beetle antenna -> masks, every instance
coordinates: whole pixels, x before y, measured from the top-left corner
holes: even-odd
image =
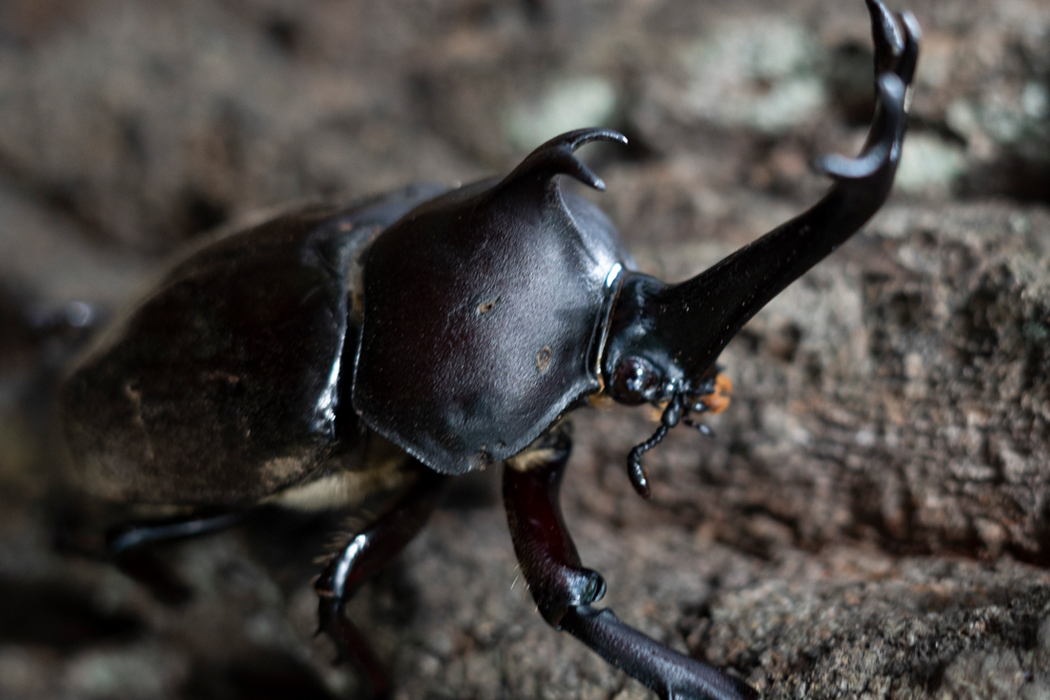
[[[627,464],[628,475],[635,490],[644,498],[650,498],[651,494],[649,486],[647,472],[641,463],[641,456],[658,445],[666,436],[671,428],[675,427],[682,418],[684,396],[680,394],[674,394],[665,408],[661,416],[661,424],[649,439],[633,448],[628,455]]]
[[[661,424],[656,431],[649,439],[633,448],[628,455],[627,464],[627,471],[632,484],[638,494],[647,499],[651,497],[651,492],[649,487],[647,470],[641,465],[641,455],[658,445],[668,433],[669,429],[667,425]]]

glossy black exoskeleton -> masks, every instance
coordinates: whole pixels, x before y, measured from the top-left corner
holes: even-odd
[[[629,478],[643,496],[650,491],[641,456],[692,414],[724,408],[729,385],[713,364],[724,346],[761,307],[860,228],[886,200],[900,158],[908,90],[917,58],[919,30],[911,15],[892,16],[877,0],[867,0],[873,23],[878,105],[867,143],[858,159],[828,156],[818,166],[836,182],[819,204],[692,279],[672,286],[631,270],[613,225],[593,204],[559,190],[557,176],[568,175],[601,191],[605,184],[573,155],[578,146],[597,140],[625,142],[624,136],[607,129],[576,130],[543,144],[506,177],[452,189],[418,185],[347,206],[306,208],[202,245],[170,270],[153,292],[103,334],[66,380],[60,394],[66,439],[88,487],[113,501],[182,506],[179,518],[124,526],[108,533],[106,552],[129,574],[158,581],[141,545],[227,526],[243,510],[263,503],[304,508],[338,508],[387,483],[404,485],[394,505],[333,555],[317,583],[321,626],[345,657],[361,663],[377,695],[388,695],[391,683],[345,614],[344,605],[358,584],[397,553],[423,525],[451,477],[503,461],[504,501],[517,558],[541,614],[552,626],[567,631],[664,698],[758,698],[751,686],[694,659],[678,654],[622,623],[610,610],[591,607],[605,593],[603,578],[583,565],[560,514],[558,490],[572,446],[564,415],[602,393],[623,404],[653,404],[663,411],[658,431],[628,455]]]

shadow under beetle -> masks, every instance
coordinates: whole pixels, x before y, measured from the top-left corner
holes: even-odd
[[[331,557],[317,582],[320,628],[335,642],[341,657],[359,663],[378,697],[391,694],[391,683],[365,641],[346,617],[344,605],[360,583],[399,552],[428,519],[450,477],[503,461],[503,500],[516,553],[534,600],[547,623],[569,633],[667,700],[758,698],[751,686],[704,663],[677,653],[622,623],[610,610],[591,607],[606,591],[601,575],[584,567],[560,514],[559,487],[572,442],[562,417],[600,393],[628,405],[651,404],[663,409],[657,432],[630,452],[626,467],[635,490],[648,497],[649,483],[640,458],[678,424],[727,405],[728,384],[714,364],[723,347],[761,307],[860,228],[886,200],[900,156],[908,91],[917,59],[919,30],[911,14],[892,15],[877,0],[867,0],[874,32],[877,109],[860,157],[824,156],[817,166],[836,182],[816,206],[685,282],[671,285],[625,268],[628,258],[611,223],[593,204],[560,190],[556,176],[567,175],[601,191],[604,183],[573,155],[578,147],[594,140],[627,141],[612,129],[584,129],[564,134],[540,146],[506,177],[451,189],[417,185],[344,207],[303,209],[210,242],[183,259],[135,309],[105,332],[63,383],[60,396],[65,435],[74,460],[90,488],[116,502],[182,506],[178,517],[124,525],[107,533],[104,553],[125,571],[177,599],[184,591],[163,575],[142,545],[218,529],[234,522],[240,512],[262,503],[313,509],[342,506],[384,483],[404,483],[396,503]]]

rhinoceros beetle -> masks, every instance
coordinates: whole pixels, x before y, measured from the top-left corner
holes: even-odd
[[[152,576],[142,545],[226,527],[244,510],[263,503],[302,508],[336,508],[385,480],[404,484],[394,505],[340,546],[317,580],[320,628],[333,640],[342,658],[359,662],[377,695],[388,696],[392,685],[344,609],[358,585],[396,554],[423,526],[451,478],[502,461],[504,505],[521,570],[544,620],[575,637],[664,698],[734,700],[759,697],[745,682],[663,646],[594,605],[606,591],[601,575],[584,567],[560,514],[559,486],[573,444],[564,417],[599,394],[628,405],[652,404],[662,411],[658,430],[628,454],[627,471],[635,490],[648,497],[650,484],[640,458],[679,423],[701,427],[691,416],[724,409],[730,385],[714,363],[727,342],[770,299],[850,237],[881,207],[891,189],[905,132],[907,94],[917,60],[919,29],[911,14],[892,15],[878,0],[867,0],[874,32],[877,109],[860,157],[825,156],[817,165],[835,184],[817,205],[684,283],[670,284],[630,270],[614,226],[594,204],[559,189],[558,176],[567,175],[601,191],[605,185],[573,152],[590,141],[627,142],[615,130],[592,128],[565,133],[540,146],[507,176],[451,189],[417,185],[345,206],[303,208],[203,245],[175,265],[152,292],[105,333],[66,378],[59,392],[64,431],[72,457],[90,488],[115,502],[182,506],[175,518],[122,525],[107,533],[104,550],[123,570],[146,581]]]

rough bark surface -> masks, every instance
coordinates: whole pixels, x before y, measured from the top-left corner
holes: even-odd
[[[69,510],[49,394],[77,334],[40,334],[29,325],[71,299],[118,305],[154,275],[165,254],[204,230],[300,198],[359,196],[418,180],[454,183],[508,170],[524,152],[560,130],[601,123],[620,128],[633,140],[628,150],[598,147],[582,153],[609,186],[597,199],[618,224],[642,269],[669,280],[684,279],[808,206],[826,186],[805,164],[820,152],[856,150],[872,110],[870,37],[863,3],[832,0],[714,3],[673,0],[386,2],[14,0],[0,4],[0,698],[194,698],[358,696],[357,675],[331,665],[332,649],[313,635],[316,607],[310,582],[329,531],[315,523],[273,522],[163,549],[196,594],[183,608],[167,607],[108,566],[55,553],[51,539]],[[654,499],[639,500],[623,473],[626,453],[654,429],[648,411],[614,408],[579,411],[574,420],[577,447],[563,489],[565,512],[585,563],[608,579],[607,602],[621,617],[667,644],[740,674],[770,698],[1050,698],[1050,14],[1050,5],[1036,0],[917,0],[911,5],[925,31],[908,141],[895,195],[870,226],[760,312],[721,357],[737,388],[729,411],[712,419],[714,439],[679,429],[647,457]],[[521,584],[498,498],[498,472],[467,476],[421,537],[349,606],[399,682],[398,698],[644,698],[648,693],[568,637],[546,628]]]

